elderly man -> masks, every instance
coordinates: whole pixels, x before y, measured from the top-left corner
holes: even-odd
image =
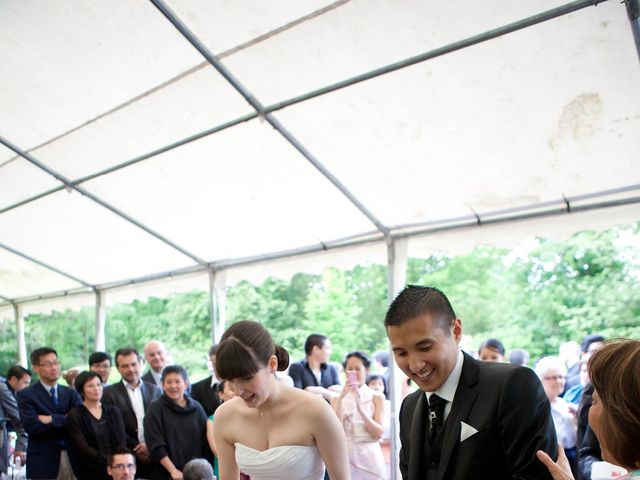
[[[142,376],[142,380],[162,388],[161,375],[162,377],[162,371],[168,363],[169,353],[163,343],[157,340],[151,340],[144,345],[144,354],[146,362],[148,363],[150,368],[149,371]]]

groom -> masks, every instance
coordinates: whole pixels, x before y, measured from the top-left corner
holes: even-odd
[[[400,469],[404,480],[463,480],[472,478],[497,480],[516,479],[551,479],[546,467],[536,459],[536,450],[542,450],[557,458],[557,442],[549,402],[535,373],[531,369],[498,363],[478,362],[460,350],[459,345],[462,333],[462,326],[446,296],[435,288],[408,285],[392,302],[386,315],[385,325],[398,367],[421,388],[404,399],[399,415],[401,448],[400,455]]]

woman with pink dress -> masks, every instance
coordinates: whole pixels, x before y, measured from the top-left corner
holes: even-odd
[[[340,394],[332,400],[332,405],[338,417],[341,421],[346,435],[351,475],[351,480],[378,480],[387,478],[385,461],[379,441],[383,435],[384,427],[384,395],[368,387],[365,383],[370,364],[368,357],[363,352],[355,351],[346,355],[343,365],[347,376],[347,381]]]

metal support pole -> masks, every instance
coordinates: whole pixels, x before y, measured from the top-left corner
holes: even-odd
[[[209,299],[210,309],[211,331],[211,336],[213,344],[217,344],[217,338],[218,312],[218,307],[216,299],[215,280],[216,271],[210,268],[209,273]]]
[[[391,480],[401,479],[399,467],[399,448],[400,450],[398,415],[402,398],[401,391],[400,379],[404,378],[404,374],[398,368],[394,360],[393,352],[389,346],[390,361],[389,368],[389,382],[391,389],[390,430],[391,442]],[[404,286],[406,282],[407,260],[407,239],[395,240],[389,237],[385,240],[387,244],[388,260],[388,303],[392,302],[396,295]]]
[[[625,0],[627,12],[630,22],[631,27],[635,42],[637,52],[640,60],[640,0]]]
[[[28,368],[26,345],[25,335],[24,318],[22,314],[22,309],[20,305],[16,303],[13,303],[14,313],[16,325],[16,337],[18,357],[18,362],[22,367]]]
[[[95,351],[106,351],[105,331],[106,319],[105,292],[97,290],[95,293],[96,295],[96,302],[95,341]]]
[[[226,270],[217,270],[209,269],[209,287],[210,309],[212,328],[212,340],[214,344],[218,343],[224,331],[226,322]]]

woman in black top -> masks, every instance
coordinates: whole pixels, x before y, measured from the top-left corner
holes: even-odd
[[[158,461],[164,468],[165,479],[182,479],[182,469],[188,461],[194,458],[204,458],[208,460],[212,460],[211,452],[208,446],[206,435],[206,424],[207,418],[203,407],[196,401],[186,394],[188,379],[186,372],[182,366],[173,365],[165,367],[162,373],[163,396],[151,403],[144,418],[144,425],[145,437],[152,461]]]
[[[107,470],[107,459],[112,452],[126,447],[126,440],[124,426],[120,411],[116,407],[101,403],[103,388],[99,375],[95,372],[83,371],[75,378],[75,387],[83,399],[83,404],[72,408],[67,415],[67,425],[70,441],[70,448],[75,452],[75,461],[73,467],[74,473],[78,480],[110,480]]]

